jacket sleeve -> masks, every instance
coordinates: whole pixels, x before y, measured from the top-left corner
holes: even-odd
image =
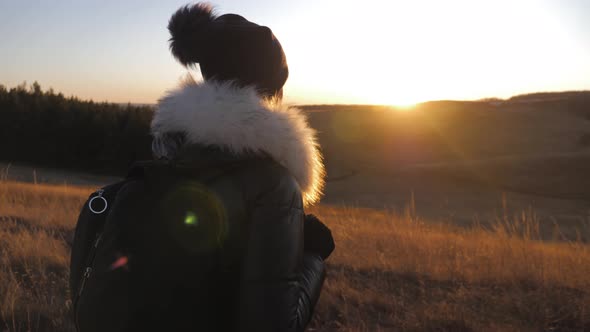
[[[304,331],[311,318],[314,307],[318,300],[325,275],[324,263],[319,255],[303,251],[303,229],[304,215],[299,187],[291,176],[282,176],[279,184],[257,199],[251,211],[251,222],[245,257],[243,261],[240,294],[238,325],[239,331]]]

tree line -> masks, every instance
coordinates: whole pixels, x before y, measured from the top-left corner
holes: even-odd
[[[81,100],[75,97],[66,97],[61,93],[56,93],[51,89],[44,91],[36,81],[28,87],[26,82],[10,89],[0,84],[0,160],[4,162],[24,162],[47,167],[73,169],[113,175],[123,175],[127,169],[134,161],[151,158],[149,127],[154,110],[149,106],[125,105],[102,102],[98,103],[91,100]]]

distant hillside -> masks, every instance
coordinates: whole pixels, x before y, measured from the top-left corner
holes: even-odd
[[[590,117],[590,91],[585,91],[527,94],[504,100],[456,101],[433,101],[419,104],[410,111],[388,106],[358,105],[313,105],[301,106],[309,115],[311,125],[319,131],[319,138],[329,167],[337,177],[366,166],[373,170],[390,170],[406,165],[434,162],[447,162],[455,160],[473,160],[506,155],[541,154],[553,151],[570,152],[590,146],[590,129],[586,128]],[[24,162],[40,166],[75,169],[117,175],[122,175],[132,161],[151,157],[149,127],[153,112],[153,106],[124,105],[80,100],[74,97],[66,97],[51,90],[43,91],[38,83],[27,86],[23,84],[10,89],[0,85],[0,162]]]
[[[492,109],[496,106],[509,104],[538,103],[547,103],[547,105],[554,105],[554,102],[562,102],[577,105],[587,109],[590,105],[590,91],[567,91],[563,92],[543,92],[517,95],[506,99],[492,97],[478,100],[439,100],[423,102],[409,108],[415,110],[446,109],[464,109],[477,107],[478,108],[487,108]],[[358,110],[407,110],[407,107],[402,108],[393,106],[381,105],[354,105],[332,104],[324,104],[320,105],[305,105],[297,106],[305,110],[317,112],[319,111]]]
[[[474,219],[494,221],[500,208],[510,215],[533,206],[545,232],[550,235],[552,224],[575,225],[587,224],[590,207],[590,104],[586,93],[558,93],[519,97],[515,100],[435,101],[420,104],[410,110],[385,106],[347,105],[303,106],[312,127],[317,130],[328,173],[328,181],[323,202],[329,204],[401,209],[410,201],[420,207],[421,215],[433,219],[448,219],[460,223],[470,224]],[[0,87],[0,163],[30,164],[33,168],[11,167],[12,178],[45,180],[51,178],[70,183],[93,183],[93,178],[84,176],[76,180],[80,173],[71,170],[121,176],[133,160],[151,158],[149,127],[154,108],[83,101],[50,92],[44,92],[37,86],[28,87],[22,86],[8,90]],[[69,170],[65,172],[39,170],[41,166]],[[507,197],[508,207],[498,204]],[[564,234],[572,239],[577,235]]]
[[[525,94],[514,96],[508,99],[508,101],[515,102],[524,102],[522,101],[535,102],[551,101],[560,100],[577,100],[590,101],[590,91],[566,91],[564,92],[544,92]]]

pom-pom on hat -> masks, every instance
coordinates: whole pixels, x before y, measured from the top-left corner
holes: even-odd
[[[169,21],[168,28],[171,35],[170,42],[170,48],[172,53],[179,62],[185,66],[199,63],[204,80],[232,81],[240,86],[254,86],[260,94],[267,97],[282,96],[282,88],[288,77],[288,68],[285,55],[279,42],[268,27],[258,25],[237,14],[228,14],[216,16],[211,5],[203,3],[183,6],[174,13]]]

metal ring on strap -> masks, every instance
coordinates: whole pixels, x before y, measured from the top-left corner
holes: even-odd
[[[96,214],[101,214],[107,210],[108,204],[107,200],[105,198],[101,196],[96,196],[91,199],[90,200],[88,204],[90,211]],[[92,204],[94,200],[96,200],[97,199],[102,199],[102,200],[104,204],[104,208],[100,209],[102,210],[97,210],[93,209]]]

